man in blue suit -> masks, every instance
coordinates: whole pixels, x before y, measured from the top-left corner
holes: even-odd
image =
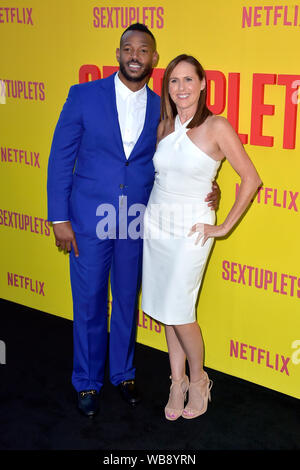
[[[107,320],[108,290],[109,274],[112,293],[112,305],[109,344],[110,378],[113,385],[118,386],[122,396],[129,404],[135,405],[140,401],[135,382],[135,371],[133,360],[135,343],[137,299],[141,280],[142,238],[118,236],[120,213],[124,203],[128,207],[137,204],[146,206],[154,180],[154,169],[152,161],[156,143],[156,134],[160,113],[160,98],[146,86],[150,75],[158,59],[155,38],[143,24],[134,24],[125,30],[116,53],[120,67],[119,72],[107,78],[72,86],[59,118],[54,134],[48,166],[48,218],[52,223],[57,247],[70,252],[70,272],[74,312],[74,357],[72,383],[78,394],[78,407],[85,415],[94,416],[98,409],[98,395],[103,384],[108,345]],[[96,235],[97,225],[105,215],[98,207],[113,207],[116,216],[115,225],[106,237]],[[133,218],[126,218],[127,228]]]

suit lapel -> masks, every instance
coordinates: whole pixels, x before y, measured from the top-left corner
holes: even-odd
[[[117,72],[105,79],[105,84],[101,81],[106,91],[107,98],[106,102],[107,106],[107,111],[106,115],[111,116],[112,120],[112,128],[114,139],[114,144],[118,146],[122,158],[126,159],[126,156],[124,150],[121,133],[118,116],[117,106],[116,102],[115,81],[114,83],[115,77]]]
[[[107,98],[106,102],[107,106],[107,111],[106,115],[112,117],[112,127],[114,138],[114,143],[118,146],[120,153],[125,160],[127,160],[125,155],[121,132],[119,123],[116,100],[115,82],[114,81],[116,72],[110,76],[106,79],[100,81],[105,89],[106,90]],[[147,98],[145,118],[144,125],[141,133],[128,159],[132,159],[135,155],[137,150],[141,145],[143,141],[145,135],[147,135],[148,130],[151,124],[153,112],[153,99],[151,95],[151,92],[148,86],[146,86],[147,94]]]

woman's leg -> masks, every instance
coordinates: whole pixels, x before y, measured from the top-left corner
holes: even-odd
[[[168,349],[172,379],[177,381],[183,378],[185,374],[186,368],[186,355],[176,334],[174,327],[171,325],[165,325],[165,332]]]
[[[185,353],[178,339],[173,326],[169,325],[165,325],[165,331],[168,348],[171,371],[171,378],[172,380],[168,402],[165,408],[165,415],[168,420],[175,420],[180,417],[183,411],[185,399],[189,384],[189,381],[185,373],[186,359]]]
[[[205,412],[207,408],[208,400],[210,400],[210,391],[212,384],[203,368],[203,353],[204,349],[202,336],[200,328],[197,322],[194,323],[174,326],[174,330],[179,342],[187,357],[190,373],[189,396],[188,403],[182,413],[182,417],[189,419],[199,416]]]
[[[203,375],[203,361],[204,349],[202,336],[200,328],[197,322],[181,325],[174,325],[173,328],[179,343],[187,358],[189,364],[190,378],[191,381],[194,382],[198,381]],[[173,357],[172,363],[176,361],[176,356],[172,351]],[[175,371],[177,366],[174,366]]]

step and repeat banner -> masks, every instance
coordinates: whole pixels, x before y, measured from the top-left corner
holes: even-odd
[[[113,1],[109,0],[0,0],[0,240],[1,246],[0,297],[58,316],[72,320],[72,304],[69,277],[68,255],[59,252],[55,245],[51,225],[47,220],[46,182],[48,158],[55,125],[71,84],[107,77],[117,69],[115,53],[122,31],[131,23],[144,22],[156,36],[160,59],[148,85],[160,95],[162,74],[169,61],[182,52],[198,57],[207,72],[209,105],[213,112],[227,117],[238,133],[264,182],[246,214],[229,237],[215,242],[199,297],[198,318],[204,337],[206,366],[298,398],[300,394],[300,258],[299,250],[300,211],[300,144],[298,112],[300,77],[299,54],[300,20],[300,2],[275,0],[261,1],[220,0],[192,2],[186,7],[178,0]],[[233,204],[239,187],[239,177],[225,160],[217,177],[222,193],[216,220],[222,222]],[[164,326],[149,318],[138,306],[138,342],[165,351]],[[107,309],[110,315],[111,297]]]

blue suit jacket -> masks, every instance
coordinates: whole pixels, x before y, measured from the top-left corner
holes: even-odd
[[[54,133],[48,167],[48,220],[70,220],[75,232],[96,236],[96,223],[100,220],[96,215],[97,206],[104,203],[111,204],[118,209],[120,195],[127,196],[127,206],[136,203],[147,204],[154,178],[154,169],[152,161],[156,143],[156,132],[159,120],[160,106],[160,97],[147,87],[147,104],[144,128],[127,161],[124,151],[118,119],[113,75],[107,78],[72,86],[61,113]]]

